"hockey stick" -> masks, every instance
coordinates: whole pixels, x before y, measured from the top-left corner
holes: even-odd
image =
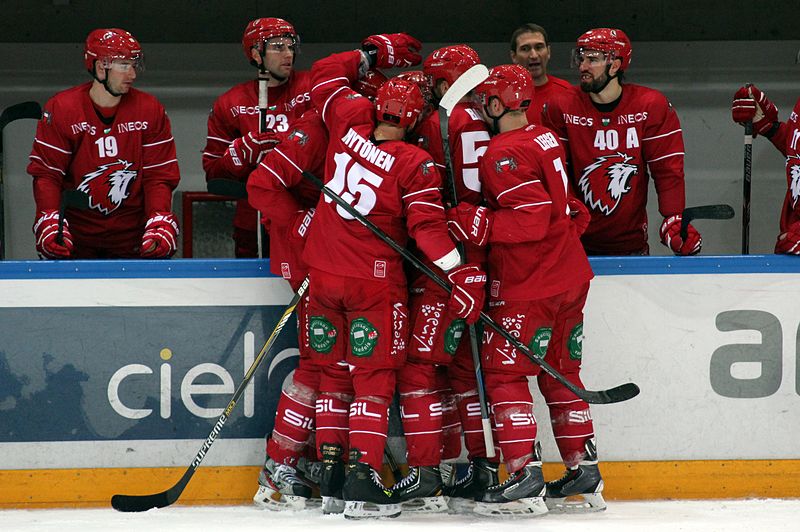
[[[752,157],[753,125],[752,121],[749,121],[744,124],[744,151],[743,174],[743,195],[742,218],[742,255],[749,255],[750,204],[751,196],[751,177]]]
[[[690,222],[696,219],[714,219],[721,220],[733,218],[734,214],[734,210],[730,205],[724,204],[715,204],[685,208],[682,214],[682,219],[680,231],[681,238],[685,240],[688,234],[688,226]]]
[[[453,208],[457,206],[459,201],[453,170],[449,141],[449,118],[458,102],[488,77],[488,69],[483,65],[479,64],[472,67],[461,75],[448,89],[440,100],[438,113],[444,158],[446,178],[451,195]],[[487,457],[491,458],[496,455],[493,442],[491,425],[482,370],[480,353],[475,324],[468,325],[471,352],[474,365],[483,434]],[[456,246],[463,262],[467,262],[465,247],[462,242],[458,242]]]
[[[21,119],[39,119],[43,113],[40,104],[34,101],[28,101],[19,103],[5,108],[0,115],[0,260],[5,259],[5,234],[4,211],[4,192],[3,169],[4,165],[3,132],[6,126],[12,122]]]
[[[591,404],[606,404],[624,401],[635,397],[640,391],[636,383],[626,383],[607,390],[593,391],[582,389],[568,380],[544,360],[534,356],[528,348],[485,313],[481,312],[480,319],[483,323],[496,331],[516,349],[542,368],[543,371],[552,377],[584,401]],[[382,230],[334,192],[315,176],[307,171],[302,171],[303,176],[314,184],[325,194],[379,238],[426,275],[438,285],[449,293],[452,291],[451,286],[440,277],[423,262],[403,247],[398,244]]]
[[[220,179],[211,179],[206,184],[208,192],[217,195],[229,197],[237,199],[247,199],[246,183],[230,179],[218,178]]]
[[[265,66],[265,55],[261,54],[262,61],[259,66],[258,81],[258,96],[259,118],[259,133],[265,133],[267,128],[268,94],[268,89],[269,73]],[[257,242],[258,258],[264,258],[263,245],[264,237],[261,219],[261,212],[257,210]]]
[[[155,508],[161,508],[171,505],[177,501],[226,423],[241,396],[252,379],[257,369],[264,360],[266,355],[271,349],[295,308],[299,304],[309,285],[309,278],[306,277],[293,297],[267,340],[246,373],[227,406],[219,418],[190,465],[178,482],[166,491],[145,495],[128,495],[116,494],[111,499],[111,504],[114,509],[124,512],[140,512]]]
[[[59,218],[55,242],[60,245],[64,245],[63,231],[65,216],[65,209],[70,208],[81,210],[85,210],[90,207],[89,203],[90,197],[84,192],[77,189],[69,189],[63,191],[59,208]]]

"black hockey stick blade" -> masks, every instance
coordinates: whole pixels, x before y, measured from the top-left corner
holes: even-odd
[[[687,235],[687,229],[690,222],[696,219],[711,219],[722,220],[734,218],[735,213],[733,207],[727,204],[714,204],[685,208],[682,215],[681,232],[680,230],[681,237],[685,239]]]
[[[246,183],[229,179],[221,179],[212,179],[207,182],[207,191],[213,194],[239,199],[246,199],[247,197]]]
[[[181,495],[222,430],[229,417],[235,408],[241,396],[251,381],[256,371],[272,348],[292,313],[303,297],[309,285],[309,277],[306,277],[288,305],[266,342],[248,369],[225,409],[219,418],[190,465],[176,484],[162,492],[144,495],[131,495],[117,494],[111,497],[111,504],[114,509],[123,512],[140,512],[155,508],[163,508],[176,502]]]
[[[28,101],[15,104],[4,109],[0,115],[0,131],[11,122],[21,119],[39,119],[42,114],[42,110],[40,104],[34,101]]]

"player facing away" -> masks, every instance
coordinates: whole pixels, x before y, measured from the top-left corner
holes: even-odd
[[[275,510],[304,508],[312,490],[309,480],[302,473],[303,457],[308,445],[314,440],[312,433],[315,424],[319,440],[327,442],[325,450],[320,449],[319,457],[323,462],[322,470],[317,479],[323,502],[323,513],[341,513],[344,505],[341,493],[344,476],[343,457],[347,448],[348,412],[353,393],[341,393],[341,386],[350,387],[347,366],[333,368],[321,382],[321,366],[314,363],[308,340],[308,295],[297,306],[300,358],[291,380],[284,388],[277,407],[274,428],[267,441],[265,465],[258,478],[259,487],[254,499],[257,505]],[[301,176],[303,169],[321,177],[324,172],[325,153],[328,143],[328,133],[317,110],[312,108],[296,121],[285,139],[262,159],[247,181],[248,199],[251,205],[262,213],[264,224],[270,226],[270,265],[272,273],[282,276],[296,292],[308,274],[308,269],[302,257],[305,240],[321,191]],[[378,71],[369,71],[353,86],[360,94],[373,99],[386,77]],[[332,377],[340,381],[332,385],[329,381]]]
[[[577,196],[586,204],[593,218],[581,239],[588,255],[649,255],[646,208],[649,176],[653,179],[658,199],[658,210],[664,218],[659,231],[662,243],[677,255],[695,255],[701,250],[701,236],[690,223],[685,242],[680,235],[682,212],[685,206],[684,147],[681,127],[677,114],[665,96],[657,90],[634,84],[623,84],[623,77],[631,61],[631,44],[623,30],[608,28],[590,29],[578,38],[572,62],[580,73],[580,86],[550,100],[543,111],[543,124],[556,131],[567,152],[571,182]]]
[[[362,50],[333,55],[314,64],[311,97],[328,129],[330,140],[326,156],[325,184],[402,246],[411,236],[420,250],[446,273],[454,288],[449,304],[461,318],[475,322],[483,302],[485,275],[476,264],[460,265],[459,255],[448,235],[440,193],[441,177],[429,155],[418,147],[403,141],[420,117],[424,103],[419,86],[406,80],[391,79],[378,90],[375,106],[349,88],[350,83],[370,67],[386,68],[419,64],[420,42],[404,34],[373,35],[364,41]],[[325,196],[319,201],[303,255],[311,271],[309,338],[312,352],[328,363],[322,374],[343,360],[348,364],[354,397],[349,409],[349,465],[343,492],[346,518],[394,517],[402,511],[391,490],[384,489],[380,476],[388,424],[388,408],[395,392],[396,371],[405,363],[409,331],[406,280],[401,257],[345,210]],[[318,437],[318,446],[327,444]]]
[[[42,258],[55,259],[168,258],[177,250],[178,222],[172,212],[172,193],[178,184],[180,177],[170,122],[162,106],[155,97],[132,87],[143,66],[143,56],[140,44],[129,32],[116,28],[94,30],[86,38],[83,64],[94,80],[58,93],[47,102],[38,125],[27,171],[32,176],[36,213],[34,228],[36,248]],[[78,189],[88,195],[89,209],[66,209],[59,239],[59,211],[63,190]]]
[[[465,499],[473,499],[476,475],[474,466],[458,486],[444,490],[439,467],[441,461],[456,458],[460,455],[462,426],[470,461],[479,463],[478,468],[495,474],[485,485],[496,483],[497,464],[487,464],[477,393],[477,385],[469,342],[461,337],[467,335],[465,323],[447,308],[448,294],[426,276],[420,274],[411,277],[409,302],[411,335],[407,362],[398,372],[398,387],[409,469],[409,474],[392,488],[405,511],[432,512],[447,511],[446,494],[455,505]],[[488,145],[489,135],[485,124],[473,106],[468,96],[453,109],[448,124],[451,158],[458,199],[466,205],[475,205],[481,201],[478,159]],[[457,78],[480,61],[478,55],[471,47],[460,44],[440,48],[431,53],[423,63],[423,72],[429,83],[428,89],[437,103]],[[438,168],[444,169],[445,161],[438,113],[427,115],[415,131],[419,138],[419,144],[430,153]],[[476,246],[469,246],[466,255],[468,261],[485,265],[486,251]],[[454,415],[452,421],[447,413],[452,409]]]
[[[582,386],[580,378],[583,308],[593,273],[578,237],[582,225],[571,220],[568,181],[564,166],[565,153],[553,130],[527,122],[525,111],[533,95],[533,83],[527,71],[518,65],[502,65],[491,69],[488,79],[473,91],[482,115],[494,135],[480,163],[483,193],[488,206],[448,210],[448,217],[460,238],[489,247],[490,296],[489,315],[527,345],[536,356],[542,357],[576,385]],[[541,372],[539,367],[493,331],[483,331],[483,364],[487,394],[492,405],[497,441],[510,476],[505,482],[488,487],[478,499],[474,511],[486,515],[539,515],[549,511],[544,496],[560,503],[569,487],[570,495],[587,494],[598,508],[605,507],[600,494],[602,486],[594,445],[594,431],[588,405],[552,378]],[[538,385],[548,405],[558,448],[569,471],[564,479],[544,485],[533,402],[526,378],[538,374]]]
[[[775,247],[775,253],[796,255],[800,254],[800,129],[798,122],[800,111],[800,98],[796,103],[786,122],[780,122],[778,118],[778,109],[757,86],[749,85],[738,89],[734,95],[732,106],[732,117],[734,121],[743,124],[749,121],[753,121],[753,136],[761,135],[769,139],[773,144],[786,158],[786,167],[787,190],[784,200],[779,225],[779,233]]]
[[[245,181],[264,155],[270,151],[291,126],[310,106],[308,72],[293,70],[300,43],[298,34],[290,23],[280,18],[258,18],[247,25],[242,38],[243,51],[248,61],[259,70],[263,69],[267,76],[267,106],[263,132],[259,124],[259,100],[258,81],[254,79],[237,84],[216,99],[207,122],[208,135],[202,158],[206,179],[229,179]],[[256,211],[244,200],[238,200],[236,207],[233,235],[236,257],[258,257],[257,234],[259,227]]]
[[[529,71],[535,86],[535,92],[531,104],[526,112],[529,124],[541,124],[541,114],[544,104],[551,99],[554,95],[569,89],[573,86],[567,81],[547,73],[547,69],[551,54],[551,46],[547,32],[542,26],[532,23],[526,23],[519,27],[512,33],[510,41],[510,58],[513,63],[524,67]]]

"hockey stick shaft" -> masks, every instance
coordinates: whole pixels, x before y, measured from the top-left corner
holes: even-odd
[[[265,58],[262,54],[262,61],[259,68],[258,81],[258,96],[259,118],[259,133],[265,133],[267,129],[268,95],[268,89],[269,73],[264,64]],[[264,241],[263,228],[261,222],[261,212],[257,210],[257,218],[256,222],[257,232],[257,242],[258,258],[264,258],[263,241]]]
[[[63,232],[66,208],[70,208],[84,210],[89,208],[89,196],[83,191],[76,189],[63,190],[59,208],[59,218],[56,237],[56,243],[60,245],[64,245]]]
[[[639,394],[639,387],[633,383],[627,383],[607,390],[593,391],[583,389],[568,380],[544,360],[534,356],[528,348],[485,313],[481,311],[480,319],[484,324],[497,332],[517,350],[523,354],[540,367],[546,373],[563,385],[581,399],[590,404],[608,404],[627,400]],[[418,258],[397,243],[383,231],[334,192],[315,176],[307,171],[302,171],[303,176],[314,184],[326,195],[415,267],[426,275],[438,285],[450,294],[452,287]]]
[[[114,495],[111,500],[111,504],[114,509],[124,512],[138,512],[156,508],[166,507],[177,501],[221,431],[232,413],[238,401],[253,378],[256,371],[272,348],[275,342],[308,288],[310,278],[306,277],[293,297],[267,340],[245,374],[242,381],[235,391],[231,399],[193,460],[179,481],[166,491],[158,493],[145,495]]]
[[[446,178],[452,201],[452,206],[456,207],[459,201],[452,162],[449,139],[449,118],[456,104],[488,76],[488,70],[482,65],[475,65],[472,69],[461,75],[447,91],[440,102],[440,106],[438,111]],[[480,409],[483,436],[487,457],[492,458],[496,455],[493,439],[487,399],[476,326],[472,323],[468,327],[471,354],[473,362]],[[463,262],[468,260],[464,244],[459,241],[456,246]]]
[[[744,150],[743,173],[743,195],[742,218],[742,254],[745,255],[749,254],[750,207],[751,203],[751,180],[752,158],[753,126],[752,121],[747,121],[744,126]]]
[[[721,220],[733,218],[735,214],[733,207],[727,204],[712,204],[685,208],[682,214],[682,219],[680,233],[682,239],[686,239],[688,235],[688,226],[694,219],[710,219]]]

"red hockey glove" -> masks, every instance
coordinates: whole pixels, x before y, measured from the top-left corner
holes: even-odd
[[[775,254],[785,254],[800,255],[800,222],[795,222],[789,226],[788,231],[779,235],[775,248]]]
[[[484,246],[488,242],[491,224],[491,211],[485,207],[475,206],[468,203],[461,203],[456,207],[448,209],[446,213],[448,229],[452,236],[458,241],[468,241],[478,246]]]
[[[292,222],[291,237],[298,239],[305,240],[308,234],[309,228],[315,214],[315,208],[310,208],[310,209],[299,211]]]
[[[177,220],[173,214],[168,212],[164,213],[156,212],[147,222],[145,226],[140,253],[143,258],[157,259],[170,257],[177,251],[177,238],[179,231]]]
[[[753,135],[757,137],[757,134],[765,135],[770,131],[778,120],[778,109],[766,96],[763,92],[753,85],[747,87],[742,87],[738,89],[734,95],[732,105],[732,115],[733,121],[742,124],[749,121],[753,121]]]
[[[570,216],[572,221],[576,226],[578,236],[581,236],[585,231],[591,220],[591,215],[588,209],[583,202],[573,197],[569,197],[567,203],[570,212]]]
[[[422,56],[418,53],[422,46],[420,41],[406,33],[396,33],[392,34],[382,34],[369,36],[362,43],[362,48],[370,59],[371,67],[386,68],[398,67],[404,68],[420,64],[422,60]]]
[[[458,317],[465,319],[468,324],[476,323],[484,304],[485,296],[485,286],[487,279],[486,273],[476,264],[472,263],[456,267],[447,273],[447,278],[452,284],[452,290],[448,304],[449,308],[455,311]]]
[[[226,154],[233,166],[238,169],[244,167],[249,168],[253,168],[258,164],[265,154],[271,151],[281,140],[277,132],[272,131],[268,131],[263,133],[251,132],[241,137],[234,140],[228,148]]]
[[[674,215],[664,219],[659,232],[662,243],[673,251],[677,255],[694,255],[700,252],[702,245],[702,238],[695,228],[690,223],[687,227],[687,236],[685,242],[681,237],[680,232],[682,220],[682,215]]]
[[[33,227],[33,231],[36,239],[36,250],[43,257],[49,259],[68,259],[71,255],[74,246],[69,228],[68,222],[65,217],[63,221],[62,236],[62,242],[60,245],[57,241],[59,214],[57,210],[40,211],[40,215]]]

